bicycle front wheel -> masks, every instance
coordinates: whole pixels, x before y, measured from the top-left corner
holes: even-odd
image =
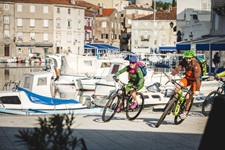
[[[132,109],[129,107],[133,104],[133,100],[132,95],[128,101],[127,99],[126,112],[126,116],[128,120],[133,120],[137,118],[143,109],[144,107],[144,97],[142,93],[138,92],[136,93],[136,97],[138,104],[136,108]]]
[[[213,92],[209,93],[202,104],[202,114],[205,116],[209,116],[209,114],[212,108],[214,99],[215,97],[221,95],[221,93],[217,91],[211,91]]]
[[[176,115],[174,119],[174,123],[177,125],[182,123],[186,118],[183,118],[183,120],[180,116],[186,109],[186,100],[181,104],[180,109],[178,115]],[[194,98],[192,98],[190,106],[188,110],[188,114],[186,115],[188,115],[190,111],[193,104],[193,102]]]
[[[109,122],[114,116],[119,105],[120,101],[121,98],[119,94],[115,94],[113,95],[112,95],[106,104],[104,108],[102,116],[102,120],[105,122]]]
[[[157,123],[155,127],[159,127],[164,120],[167,114],[171,114],[170,113],[174,106],[176,101],[178,100],[175,98],[173,98],[170,100],[169,101],[166,105],[164,109],[163,113]]]

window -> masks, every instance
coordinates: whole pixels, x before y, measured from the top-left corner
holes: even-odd
[[[40,77],[39,79],[38,77],[38,81],[37,86],[40,86],[47,85],[47,77]]]
[[[61,19],[59,18],[57,18],[56,21],[56,27],[59,28],[60,27],[60,23]]]
[[[28,54],[32,54],[33,53],[33,49],[31,48],[28,49]]]
[[[22,48],[18,48],[18,53],[22,53]]]
[[[60,41],[61,38],[61,34],[60,33],[56,33],[56,41]]]
[[[1,98],[0,96],[0,100],[2,104],[15,104],[13,105],[17,104],[21,104],[21,102],[18,96],[2,96]]]
[[[60,13],[60,8],[57,8],[57,13]]]
[[[17,19],[17,26],[22,26],[22,19]]]
[[[48,27],[48,20],[44,20],[43,22],[43,26],[46,27]]]
[[[70,18],[67,22],[67,27],[70,28],[71,28],[71,22]]]
[[[72,10],[68,9],[68,14],[71,14],[71,11]]]
[[[10,33],[9,30],[4,30],[4,38],[9,38],[10,37]]]
[[[85,26],[89,26],[89,20],[87,19],[85,19]]]
[[[4,10],[9,10],[9,4],[4,4]]]
[[[25,81],[23,87],[27,89],[30,89],[31,83],[31,77],[25,77]]]
[[[128,19],[128,24],[131,24],[131,19]]]
[[[106,28],[106,22],[102,22],[102,28]]]
[[[101,34],[101,38],[104,39],[108,39],[108,34]]]
[[[35,19],[30,19],[30,27],[34,27],[35,25]]]
[[[48,6],[44,6],[43,9],[43,13],[48,13]]]
[[[17,35],[17,40],[22,40],[22,32],[18,32]]]
[[[82,29],[81,28],[81,21],[79,19],[78,24],[78,30]]]
[[[9,20],[10,22],[9,17],[9,16],[4,16],[4,24],[9,24]]]
[[[67,34],[67,41],[70,42],[71,42],[72,38],[72,34],[73,33],[69,32]]]
[[[22,5],[18,4],[17,7],[17,12],[22,12]]]
[[[112,69],[111,74],[115,74],[119,69],[119,65],[114,65]]]
[[[35,12],[35,7],[36,6],[32,5],[30,7],[30,12],[33,13]]]
[[[35,40],[35,33],[30,33],[30,40]]]
[[[43,39],[44,41],[48,41],[48,33],[44,33],[43,35]]]

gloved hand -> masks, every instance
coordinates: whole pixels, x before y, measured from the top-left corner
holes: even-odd
[[[194,94],[196,96],[198,96],[200,92],[199,91],[195,91]]]
[[[117,76],[114,75],[113,78],[117,83],[119,81],[117,77]]]
[[[137,86],[133,86],[134,90],[136,91],[138,88],[138,84]]]

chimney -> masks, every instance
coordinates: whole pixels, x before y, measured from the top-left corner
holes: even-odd
[[[102,15],[102,7],[99,7],[99,15]]]
[[[70,0],[70,3],[74,5],[75,5],[75,0]]]

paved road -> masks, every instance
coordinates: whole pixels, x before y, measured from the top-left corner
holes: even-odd
[[[173,115],[167,116],[165,120],[159,128],[155,128],[154,125],[157,121],[161,114],[161,112],[154,112],[148,109],[146,109],[140,114],[139,118],[133,121],[128,121],[125,117],[124,113],[117,114],[111,121],[107,123],[103,123],[101,119],[101,114],[77,114],[75,118],[75,122],[72,127],[74,130],[74,134],[79,138],[84,138],[87,146],[88,150],[197,150],[208,119],[208,118],[203,116],[200,112],[194,111],[191,112],[186,120],[180,125],[175,125],[173,121]],[[25,147],[14,142],[17,140],[13,135],[17,134],[19,129],[32,128],[37,125],[37,118],[40,116],[31,116],[9,115],[0,115],[0,150],[25,150]]]

